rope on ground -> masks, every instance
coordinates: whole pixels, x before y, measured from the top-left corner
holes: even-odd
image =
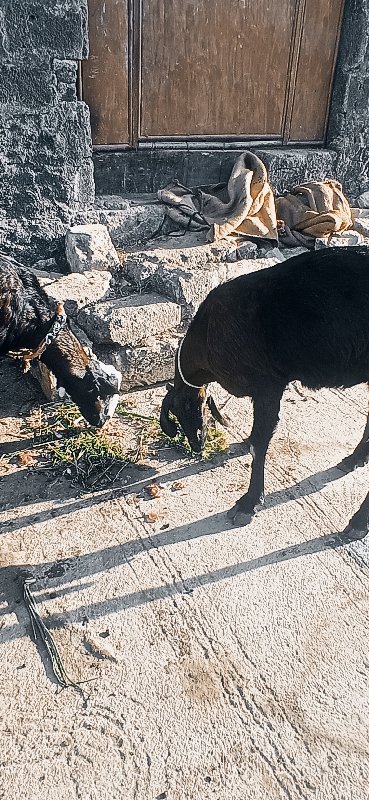
[[[25,578],[23,585],[23,593],[24,601],[30,617],[34,638],[37,643],[38,633],[41,638],[50,658],[53,673],[57,681],[62,688],[72,687],[84,697],[83,691],[77,683],[70,679],[65,669],[57,647],[53,637],[51,633],[44,623],[37,609],[36,602],[33,593],[31,592],[30,585],[36,582],[34,578]]]

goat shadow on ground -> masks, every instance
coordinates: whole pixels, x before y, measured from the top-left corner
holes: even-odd
[[[31,524],[36,524],[63,516],[106,501],[133,493],[139,494],[155,477],[162,484],[166,484],[217,468],[224,468],[229,461],[236,458],[245,459],[245,492],[249,481],[250,468],[250,459],[247,455],[244,443],[238,443],[231,446],[229,451],[208,461],[186,461],[178,467],[178,453],[170,460],[169,450],[164,462],[169,471],[163,471],[154,467],[139,467],[130,464],[122,473],[118,485],[90,493],[86,491],[76,497],[76,487],[61,476],[51,481],[51,488],[58,483],[61,495],[59,499],[55,496],[55,488],[52,493],[53,505],[48,509],[0,522],[0,535],[14,532]],[[36,470],[28,475],[28,486],[23,485],[24,473],[18,472],[3,476],[0,480],[1,494],[1,503],[7,512],[23,505],[34,504],[36,496],[40,501],[50,499],[50,479]],[[344,477],[344,473],[335,467],[330,467],[305,478],[299,482],[266,495],[264,509],[287,503],[293,500],[302,498],[319,491],[329,483]],[[30,493],[33,484],[38,488]],[[126,474],[130,475],[129,481],[125,482]],[[177,462],[175,468],[171,468],[173,461]]]
[[[93,553],[35,565],[8,566],[0,569],[0,642],[8,642],[31,632],[28,615],[22,599],[22,578],[31,575],[37,579],[35,594],[39,602],[51,596],[69,596],[93,585],[93,576],[111,568],[130,561],[139,553],[212,534],[230,532],[231,526],[222,512],[202,520],[163,531]],[[359,538],[351,532],[330,534],[271,552],[257,558],[228,566],[184,580],[175,580],[172,584],[153,587],[124,596],[100,601],[89,606],[89,619],[98,619],[109,613],[115,613],[163,598],[192,593],[195,589],[275,564],[347,545]],[[116,497],[122,497],[128,492],[139,492],[151,481],[155,470],[151,470],[149,475],[140,473],[135,481],[109,489],[75,498],[75,490],[64,478],[60,487],[62,496],[50,510],[32,514],[2,524],[2,533],[12,532],[22,527],[62,516]],[[333,466],[308,477],[291,487],[283,488],[266,496],[265,508],[269,508],[317,492],[330,482],[344,477],[340,471]],[[9,415],[19,416],[44,399],[33,381],[19,373],[19,369],[12,361],[9,367],[20,393],[14,402],[16,388],[12,391],[6,409]],[[231,445],[231,451],[211,462],[188,462],[174,469],[168,464],[169,470],[160,476],[160,482],[170,482],[202,471],[224,466],[232,458],[245,457],[245,468],[250,463],[243,444]],[[2,495],[17,507],[34,502],[34,497],[41,499],[40,484],[47,486],[49,480],[36,473],[34,477],[38,485],[37,493],[30,496],[24,493],[21,501],[15,472],[1,480]],[[83,606],[75,606],[62,616],[54,614],[47,618],[50,629],[61,627],[70,619],[82,620],[85,612]],[[0,364],[0,413],[4,413],[3,395],[5,395],[2,379],[5,375]],[[18,623],[1,626],[1,617],[14,612]],[[245,469],[245,484],[248,484],[248,474]],[[164,460],[169,460],[166,452]],[[48,676],[50,671],[46,661]]]
[[[27,564],[15,567],[5,567],[0,570],[0,602],[3,606],[0,615],[14,613],[18,619],[16,624],[0,626],[0,643],[8,642],[23,636],[30,628],[27,612],[22,601],[22,581],[31,575],[36,578],[35,591],[36,601],[73,593],[92,585],[92,581],[84,584],[83,579],[128,562],[138,553],[216,533],[227,533],[224,514],[220,513],[198,521],[155,534],[149,538],[141,538],[90,554],[35,565]],[[116,613],[161,599],[192,593],[195,589],[266,567],[348,545],[364,537],[366,533],[348,530],[338,533],[331,533],[258,556],[245,562],[236,563],[186,579],[179,579],[170,584],[152,587],[123,596],[98,601],[88,606],[88,620],[98,619],[112,613]],[[85,607],[76,605],[64,614],[52,614],[46,619],[50,630],[63,627],[67,621],[83,622],[85,618]],[[211,520],[211,532],[207,529]],[[74,581],[73,585],[66,586]]]

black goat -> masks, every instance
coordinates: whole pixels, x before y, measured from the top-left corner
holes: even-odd
[[[59,388],[63,387],[77,405],[85,418],[91,425],[101,427],[113,414],[118,401],[121,375],[113,367],[107,366],[87,355],[81,344],[71,331],[68,326],[63,327],[62,309],[57,307],[57,315],[53,317],[50,307],[50,301],[34,274],[6,256],[0,254],[0,356],[4,356],[12,352],[20,353],[24,350],[23,357],[25,364],[40,354],[40,359],[56,376]]]
[[[335,248],[302,254],[270,268],[239,277],[215,288],[200,306],[176,355],[174,387],[170,387],[163,401],[160,420],[163,431],[172,438],[177,429],[168,412],[177,417],[193,450],[200,452],[206,435],[205,410],[207,403],[216,419],[224,423],[211,398],[207,400],[204,386],[214,380],[235,397],[251,396],[254,409],[254,422],[248,442],[253,461],[249,490],[228,513],[236,524],[245,524],[264,498],[264,466],[267,449],[278,421],[281,397],[288,383],[296,379],[311,390],[329,387],[349,387],[362,382],[369,382],[369,248]],[[345,472],[369,460],[369,417],[362,439],[353,453],[339,465]],[[369,494],[350,523],[353,529],[366,529],[369,516]]]

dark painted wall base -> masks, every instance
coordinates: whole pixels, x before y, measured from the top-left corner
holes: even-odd
[[[96,193],[110,195],[115,194],[156,192],[174,180],[190,187],[206,184],[214,184],[228,180],[231,170],[240,150],[223,149],[201,150],[146,148],[142,150],[128,150],[117,152],[98,152],[94,154],[95,181]],[[315,149],[300,149],[252,148],[268,168],[270,182],[274,191],[280,193],[306,180],[318,180],[335,176],[337,152]]]

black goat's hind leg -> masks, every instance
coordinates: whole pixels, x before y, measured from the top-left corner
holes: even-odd
[[[248,523],[260,504],[264,502],[264,473],[265,459],[268,447],[279,418],[280,401],[285,387],[265,386],[262,391],[253,397],[254,409],[254,423],[249,439],[250,451],[253,457],[252,469],[250,483],[247,493],[238,500],[236,504],[227,514],[235,525],[244,525]]]
[[[369,412],[363,435],[361,440],[351,455],[343,459],[337,466],[342,471],[348,473],[358,467],[365,465],[369,460]]]
[[[360,507],[351,519],[348,525],[342,533],[342,544],[346,544],[352,541],[362,539],[367,535],[369,528],[369,492]]]

